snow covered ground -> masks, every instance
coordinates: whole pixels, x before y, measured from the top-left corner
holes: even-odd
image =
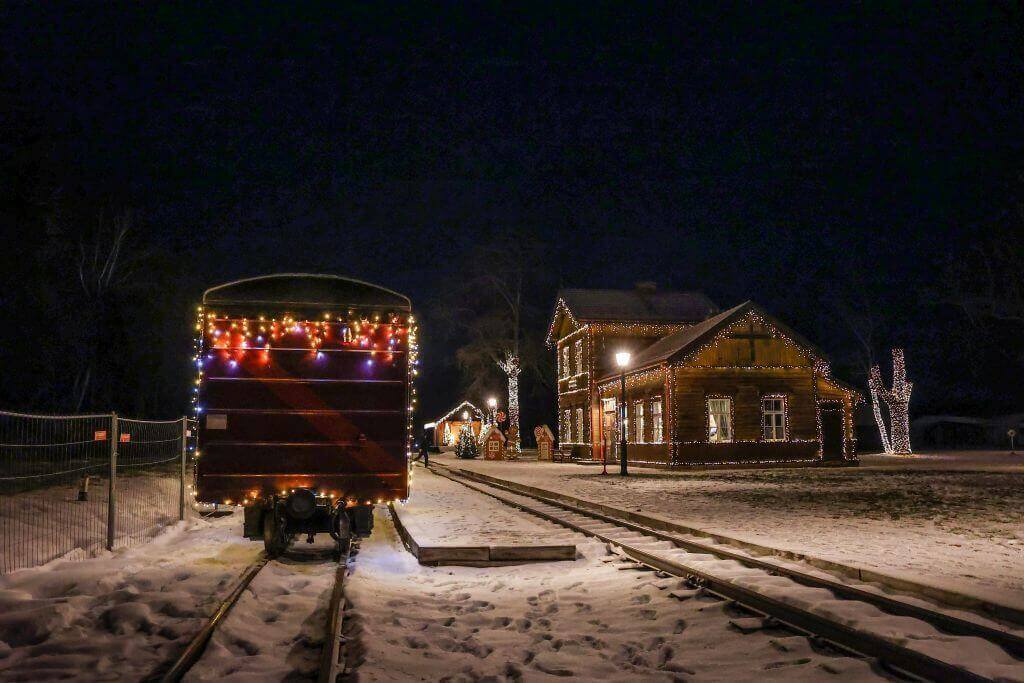
[[[441,456],[444,463],[610,505],[674,520],[683,524],[769,546],[795,551],[969,593],[1001,603],[1024,606],[1024,457],[997,453],[961,452],[902,458],[868,455],[860,468],[808,468],[752,470],[674,471],[634,468],[631,477],[601,476],[599,468],[558,463],[467,461]]]
[[[273,681],[315,679],[318,673],[327,620],[326,613],[334,583],[337,564],[330,560],[334,542],[325,535],[317,538],[315,544],[308,545],[300,538],[284,556],[270,562],[256,577],[225,620],[216,631],[203,656],[186,676],[185,681]]]
[[[346,613],[347,634],[354,638],[349,657],[360,681],[469,681],[498,680],[531,681],[573,676],[581,680],[621,680],[666,681],[696,678],[712,680],[870,680],[878,677],[864,662],[816,652],[805,639],[779,631],[755,631],[746,635],[729,622],[742,617],[724,602],[703,595],[683,602],[668,595],[681,584],[680,579],[660,579],[650,572],[620,571],[599,559],[608,555],[603,545],[575,535],[581,557],[575,561],[486,568],[421,566],[404,549],[386,513],[380,511],[373,537],[363,542],[346,590],[352,608]]]
[[[500,546],[548,544],[553,545],[564,543],[571,545],[571,533],[562,528],[516,511],[508,506],[422,468],[416,466],[412,483],[412,495],[406,503],[398,506],[402,522],[416,542],[423,546]]]
[[[7,571],[17,568],[36,566],[60,557],[68,559],[91,557],[104,551],[107,531],[107,480],[93,476],[87,501],[78,501],[79,485],[62,485],[36,489],[21,493],[0,495],[0,537],[5,542],[0,551],[0,570]],[[117,478],[117,527],[116,546],[121,547],[144,541],[167,525],[177,522],[179,510],[179,481],[176,477],[157,474],[141,474],[134,476],[122,476]]]
[[[134,548],[101,553],[98,557],[82,560],[55,560],[45,565],[0,576],[0,681],[72,679],[95,681],[139,680],[156,667],[177,655],[231,587],[239,573],[262,549],[262,545],[241,538],[241,514],[217,519],[192,519],[167,527],[146,543]]]

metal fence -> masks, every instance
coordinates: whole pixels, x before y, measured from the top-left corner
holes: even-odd
[[[186,518],[193,481],[194,428],[189,420],[153,421],[126,419],[113,414],[57,416],[32,415],[0,411],[0,574],[41,564],[60,557],[88,557],[103,549],[125,547],[146,538],[163,525]]]

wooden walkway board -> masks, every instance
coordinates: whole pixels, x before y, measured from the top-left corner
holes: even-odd
[[[576,548],[569,533],[560,527],[533,518],[449,480],[418,469],[408,505],[390,505],[394,523],[405,545],[422,564],[436,565],[453,564],[479,566],[518,564],[530,562],[575,560]]]

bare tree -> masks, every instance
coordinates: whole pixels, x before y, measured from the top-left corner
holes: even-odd
[[[448,288],[439,315],[458,337],[457,361],[468,381],[468,388],[471,393],[481,393],[494,381],[487,367],[500,369],[508,388],[509,447],[510,453],[517,454],[521,448],[520,405],[520,377],[525,370],[542,377],[541,345],[531,338],[527,330],[535,326],[538,310],[526,302],[542,268],[540,246],[533,240],[514,234],[499,237],[472,250],[466,268]]]
[[[882,448],[885,453],[892,453],[892,447],[886,425],[882,413],[878,390],[882,385],[880,371],[875,361],[876,339],[881,326],[880,317],[867,292],[859,272],[855,270],[847,278],[843,278],[843,286],[830,292],[833,307],[837,309],[846,326],[857,342],[858,350],[855,354],[856,364],[866,378],[874,419],[879,432]]]
[[[143,258],[142,254],[134,254],[127,258],[122,253],[133,223],[131,211],[123,210],[108,223],[103,213],[98,217],[96,229],[93,233],[82,238],[79,243],[77,270],[78,281],[81,288],[84,338],[72,388],[72,402],[74,411],[81,411],[95,382],[100,344],[104,343],[101,334],[106,312],[115,293],[122,289],[130,288]]]

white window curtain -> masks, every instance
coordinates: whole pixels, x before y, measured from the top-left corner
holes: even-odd
[[[662,400],[657,398],[652,401],[651,411],[652,419],[652,441],[655,443],[662,443],[664,440],[663,427]]]
[[[784,396],[771,396],[762,398],[762,412],[763,438],[767,441],[783,441],[787,438],[785,426],[786,416],[786,401]]]
[[[711,398],[707,400],[708,420],[708,439],[710,443],[723,443],[733,441],[732,414],[732,398]]]

